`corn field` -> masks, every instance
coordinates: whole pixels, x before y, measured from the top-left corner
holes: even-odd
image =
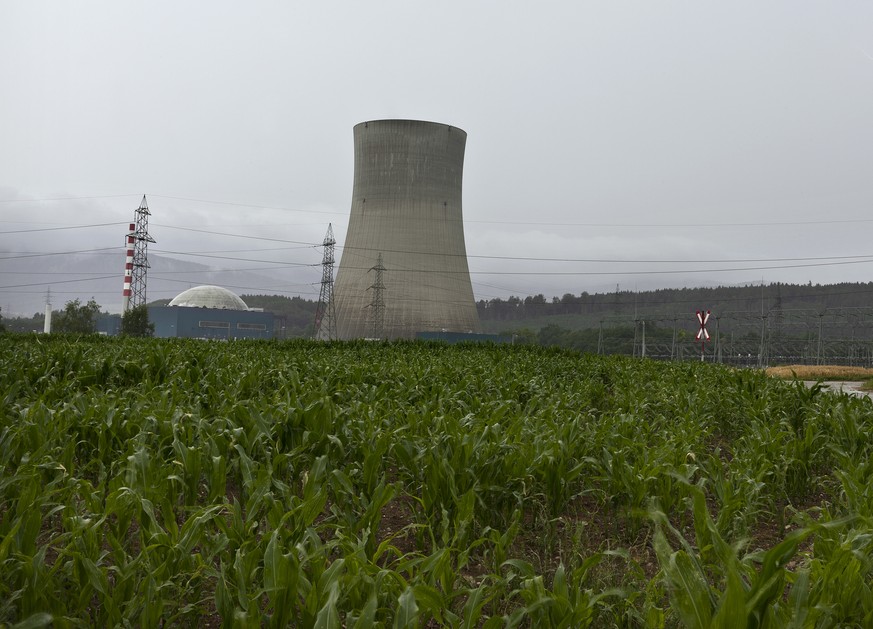
[[[0,343],[0,623],[11,626],[442,627],[873,627],[873,402],[768,378],[760,372],[692,362],[666,363],[529,347],[444,345],[416,343],[212,342],[5,335]]]

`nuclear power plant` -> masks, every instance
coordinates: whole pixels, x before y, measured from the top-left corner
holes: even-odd
[[[349,223],[334,289],[336,339],[371,338],[401,339],[429,332],[479,332],[479,324],[467,261],[462,214],[462,184],[466,131],[440,123],[409,120],[380,120],[360,123],[354,127],[354,182]]]
[[[349,223],[335,282],[333,278],[335,240],[331,225],[323,242],[322,281],[316,312],[316,337],[327,340],[368,338],[387,339],[494,340],[481,333],[467,260],[462,213],[462,187],[466,132],[456,127],[432,122],[408,120],[381,120],[360,123],[354,127],[354,181]],[[227,289],[214,286],[198,286],[177,296],[168,306],[150,306],[147,311],[156,335],[222,339],[273,337],[273,314],[254,311]],[[148,232],[149,207],[144,196],[125,237],[126,251],[123,291],[123,311],[146,304],[147,244],[155,242]],[[101,332],[115,335],[121,330],[120,317],[116,317]]]

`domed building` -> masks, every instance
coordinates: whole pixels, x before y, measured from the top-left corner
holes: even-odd
[[[155,337],[173,337],[215,339],[272,338],[274,329],[274,317],[272,313],[250,309],[240,297],[231,291],[217,286],[204,285],[191,288],[181,293],[171,300],[167,306],[149,307],[148,311],[150,322],[155,324]]]
[[[204,308],[211,308],[227,310],[249,311],[248,307],[242,299],[231,291],[217,286],[204,285],[191,288],[181,293],[169,302],[168,306]]]

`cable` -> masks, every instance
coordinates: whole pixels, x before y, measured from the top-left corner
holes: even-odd
[[[206,254],[229,253],[245,253],[271,251],[287,251],[303,249],[307,249],[311,247],[299,246],[301,247],[282,247],[268,248],[246,249],[222,250],[192,251],[191,254]]]
[[[321,246],[321,243],[313,243],[274,238],[270,237],[263,237],[229,233],[177,226],[156,223],[152,223],[153,227],[154,226],[193,232],[232,237],[252,239],[303,245],[314,247]]]
[[[136,196],[140,196],[138,192],[133,194],[122,194],[110,195],[92,196],[70,197],[60,197],[36,199],[8,199],[4,200],[0,199],[0,203],[17,203],[40,202],[47,202],[69,200],[85,200],[94,199],[117,198]]]
[[[640,275],[681,274],[690,274],[767,270],[831,266],[870,263],[873,259],[864,260],[809,264],[784,265],[704,269],[645,270],[611,271],[463,271],[451,271],[420,269],[396,269],[388,268],[389,271],[400,272],[457,274],[484,275],[539,276],[617,276]],[[345,267],[357,270],[369,270],[369,267]]]
[[[421,256],[432,255],[447,257],[465,257],[469,259],[487,259],[517,261],[598,263],[613,264],[683,264],[688,263],[699,264],[701,260],[653,260],[639,259],[557,258],[522,256],[505,256],[415,251],[409,250],[383,249],[382,252],[408,254]],[[317,243],[205,230],[157,223],[154,226],[206,234],[302,245],[298,248],[318,248],[323,244]],[[868,258],[873,258],[873,253],[864,255],[805,257],[726,259],[710,259],[706,263],[745,263],[823,260],[842,260]],[[108,223],[0,232],[0,234],[12,234],[123,225],[128,224],[124,222]],[[813,221],[806,224],[818,224],[828,222],[873,222],[873,219],[860,219],[856,221]],[[366,248],[343,245],[337,245],[339,249],[362,250],[371,250]],[[195,255],[194,251],[184,255]],[[56,254],[38,254],[42,255],[58,255]]]
[[[706,228],[717,227],[732,227],[736,226],[749,227],[776,226],[811,225],[861,223],[873,222],[873,219],[845,219],[841,220],[786,221],[723,223],[700,223],[696,224],[684,223],[603,223],[520,221],[465,220],[464,223],[517,225],[536,226],[568,226],[591,227],[624,228],[630,227],[651,228],[698,227]],[[296,209],[222,201],[207,200],[192,198],[152,194],[151,197],[188,201],[211,204],[274,210],[346,216],[351,212],[342,212]],[[448,219],[435,219],[443,222]]]
[[[287,290],[283,290],[275,288],[261,288],[227,284],[222,284],[222,288],[232,288],[244,290],[271,291],[285,293],[291,293],[296,291]],[[191,284],[191,280],[183,280],[158,277],[151,277],[152,280],[158,280],[167,282],[187,284]],[[305,284],[297,284],[291,285],[296,287],[301,286],[305,286]]]
[[[114,222],[112,223],[108,223],[85,225],[81,225],[60,227],[42,228],[22,230],[8,231],[0,232],[0,235],[9,234],[14,234],[39,232],[63,230],[80,229],[97,227],[125,225],[130,223],[120,222]]]
[[[223,256],[204,254],[191,253],[187,252],[152,249],[150,252],[176,255],[211,258],[228,260],[265,263],[288,266],[301,266],[305,267],[320,266],[320,263],[306,263],[292,262],[274,261],[258,259],[251,259],[228,256]]]
[[[701,260],[604,259],[594,258],[559,258],[481,255],[475,254],[446,253],[391,249],[382,249],[382,253],[396,253],[420,256],[463,257],[474,259],[537,262],[543,262],[615,264],[701,264]],[[849,264],[851,260],[862,262],[873,261],[873,253],[862,255],[803,257],[720,259],[707,259],[704,263],[740,263],[841,260],[847,262],[839,262],[817,265],[795,265],[764,267],[754,267],[735,269],[711,269],[715,272],[745,270],[763,270],[812,266],[828,266],[836,264]],[[243,250],[238,251],[270,251],[315,248],[322,247],[320,243],[310,243],[265,237],[232,234],[163,225],[166,227],[219,235],[304,245],[303,247]],[[96,252],[117,249],[116,247],[65,252],[28,254],[0,258],[9,259]],[[205,252],[182,252],[153,249],[153,252],[179,255],[223,258],[221,256],[212,256]],[[563,273],[566,274],[610,274],[614,275],[633,274],[676,273],[684,271],[662,271],[595,273]],[[371,251],[371,248],[337,245],[341,249],[364,251]],[[223,257],[230,260],[265,262],[269,261],[229,257]],[[273,262],[277,264],[295,264],[309,266],[301,263]],[[690,272],[706,272],[708,269],[687,271]],[[500,274],[515,274],[509,272]],[[520,272],[517,274],[532,274]],[[111,223],[104,225],[115,225]]]
[[[783,258],[717,259],[708,259],[703,262],[699,259],[691,260],[656,260],[634,259],[623,260],[605,259],[586,259],[522,257],[500,256],[468,255],[467,258],[523,261],[556,262],[608,263],[613,264],[642,264],[665,263],[680,264],[689,263],[698,264],[702,262],[709,263],[746,263],[800,261],[825,260],[846,260],[868,258],[873,262],[873,254],[866,255],[834,256]]]
[[[468,219],[462,222],[476,224],[501,224],[508,225],[569,227],[573,226],[595,228],[626,228],[630,227],[645,228],[656,228],[699,227],[703,228],[722,227],[754,227],[839,224],[870,223],[873,219],[841,219],[800,221],[796,220],[784,221],[738,222],[698,223],[618,223],[568,222],[538,221],[505,221]],[[300,212],[317,214],[347,216],[351,212],[346,212],[315,210],[212,200],[156,194],[148,194],[149,197],[218,205],[290,212]],[[103,195],[59,197],[36,199],[0,199],[0,203],[50,202],[54,201],[138,197],[139,193]],[[435,219],[442,221],[453,219]]]
[[[720,223],[656,223],[652,224],[638,223],[591,223],[569,222],[540,222],[469,220],[463,222],[468,223],[500,224],[534,226],[553,226],[566,227],[571,226],[595,228],[683,228],[744,227],[757,227],[776,226],[780,227],[802,225],[840,224],[873,222],[873,219],[844,219],[838,220],[789,221]]]
[[[0,286],[0,289],[4,289],[25,287],[44,286],[58,284],[65,284],[89,281],[94,281],[119,277],[118,275],[114,274],[112,275],[107,275],[98,277],[75,279],[65,280],[61,280],[53,282],[45,282],[24,284],[14,285]]]
[[[121,249],[121,247],[108,247],[84,250],[47,253],[38,253],[10,256],[0,257],[0,260],[4,260],[28,258],[61,255],[67,255],[83,253],[91,253],[114,250],[117,251]]]
[[[58,275],[76,275],[80,276],[85,275],[100,275],[104,272],[74,272],[66,271],[68,272],[59,271],[57,272],[33,271],[27,270],[29,271],[0,271],[0,274],[34,275],[49,275],[53,276]]]
[[[309,213],[331,215],[348,215],[350,212],[338,212],[300,209],[286,208],[272,206],[256,205],[232,202],[222,201],[206,200],[193,198],[154,194],[150,194],[151,197],[195,202],[201,203],[239,207],[272,210]]]
[[[229,268],[217,269],[211,268],[182,271],[170,271],[168,270],[160,271],[152,270],[156,273],[167,274],[179,274],[204,273],[222,273],[243,272],[271,270],[287,269],[287,265],[277,265],[275,266],[240,268]]]

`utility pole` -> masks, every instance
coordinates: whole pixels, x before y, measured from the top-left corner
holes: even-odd
[[[336,326],[333,271],[335,259],[335,240],[331,224],[329,224],[327,232],[323,242],[322,278],[319,299],[316,309],[315,324],[315,338],[325,340],[334,340],[336,336]]]
[[[49,287],[46,296],[45,310],[44,321],[44,333],[47,334],[51,333],[52,325],[52,314],[51,291]]]
[[[758,367],[763,368],[767,365],[768,359],[766,349],[766,330],[767,316],[762,311],[761,320],[761,333],[758,360]]]
[[[373,337],[377,339],[384,339],[384,312],[385,308],[384,297],[385,286],[384,285],[383,274],[385,270],[383,263],[382,253],[380,252],[377,260],[377,264],[368,271],[375,271],[374,283],[367,289],[373,291],[373,297],[370,304],[373,328]]]
[[[147,302],[146,291],[147,270],[150,266],[147,257],[147,244],[156,242],[148,233],[148,219],[150,215],[145,194],[140,205],[135,211],[135,223],[130,224],[129,232],[126,238],[126,258],[122,309],[125,314],[130,307],[144,306]]]
[[[720,316],[716,316],[716,332],[715,336],[716,354],[716,361],[721,364],[722,360],[722,349],[720,339]]]
[[[597,348],[597,354],[600,355],[603,353],[603,320],[600,320],[599,325],[598,339]]]
[[[645,320],[641,320],[642,328],[642,338],[641,355],[642,359],[646,357],[646,324]]]

